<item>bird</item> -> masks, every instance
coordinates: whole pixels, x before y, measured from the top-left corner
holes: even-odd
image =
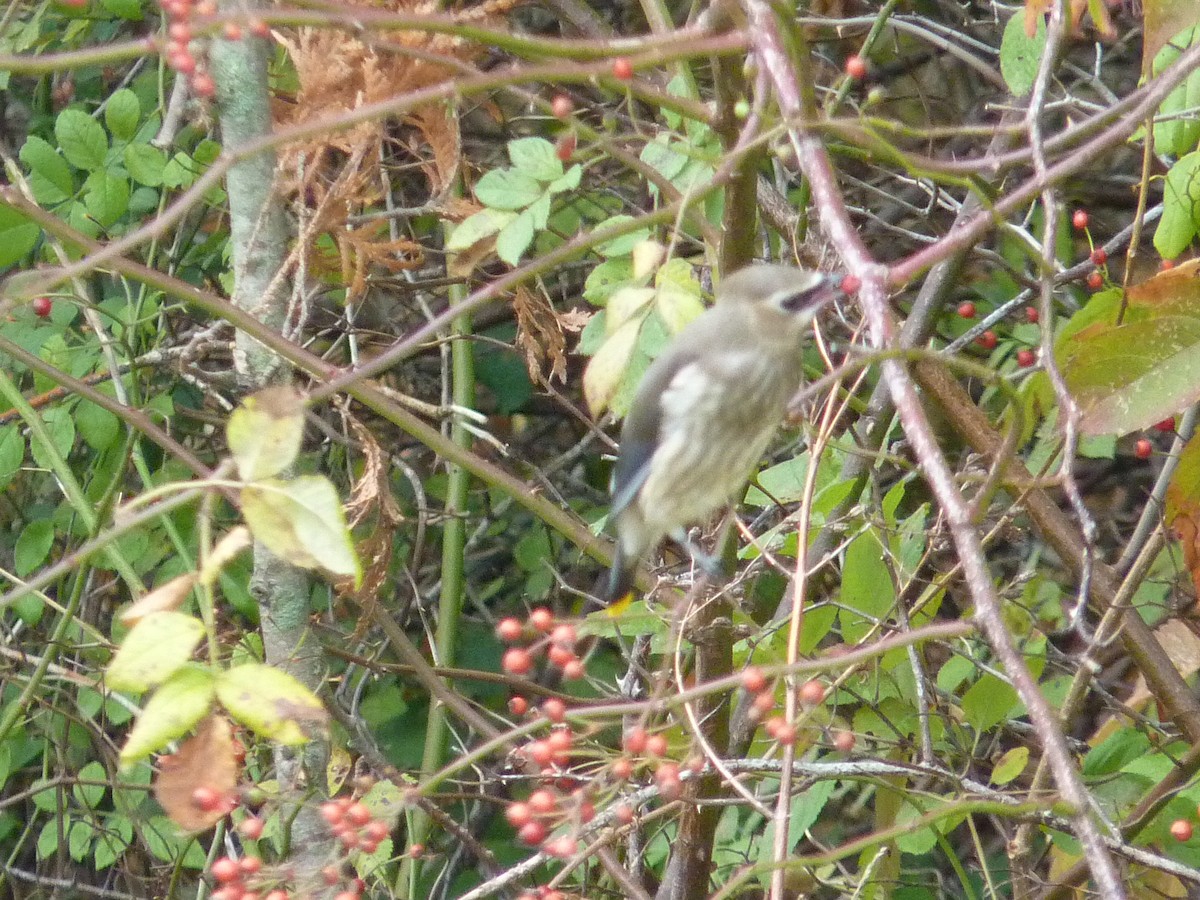
[[[821,309],[844,295],[842,277],[780,264],[754,263],[727,276],[717,287],[714,304],[678,332],[647,370],[637,388],[622,427],[618,453],[611,479],[609,524],[616,537],[614,558],[599,599],[610,605],[630,595],[638,565],[667,535],[690,551],[694,559],[710,572],[720,571],[714,559],[699,552],[687,539],[685,526],[701,522],[735,498],[776,433],[790,399],[803,383],[802,354],[806,332]]]

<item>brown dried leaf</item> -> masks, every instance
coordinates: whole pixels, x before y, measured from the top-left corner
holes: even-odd
[[[231,728],[227,718],[213,714],[202,722],[193,736],[182,743],[177,753],[160,759],[159,771],[153,787],[154,796],[171,820],[185,831],[196,832],[208,829],[227,814],[233,802],[237,784],[237,762]],[[226,800],[211,811],[200,810],[192,800],[198,788],[207,788]]]
[[[123,623],[132,625],[151,613],[176,610],[184,603],[198,579],[197,573],[186,573],[170,580],[166,583],[154,589],[136,601],[121,613],[119,617]]]
[[[552,306],[544,295],[520,285],[516,291],[513,303],[517,321],[517,342],[523,351],[530,378],[535,382],[544,377],[548,381],[557,377],[560,382],[565,382],[567,365],[566,354],[566,342],[561,324]],[[542,367],[549,360],[550,372],[543,377]]]

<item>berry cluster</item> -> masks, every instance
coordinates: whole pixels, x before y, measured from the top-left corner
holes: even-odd
[[[195,35],[193,26],[196,18],[208,19],[216,15],[218,11],[216,0],[161,0],[163,10],[166,16],[168,41],[164,54],[168,66],[176,72],[189,78],[193,94],[208,99],[214,96],[216,87],[212,76],[201,64],[193,53],[191,47]],[[227,22],[223,28],[223,36],[229,40],[240,40],[244,34],[242,26],[234,22]],[[268,37],[270,33],[269,25],[260,20],[254,20],[249,27],[251,33],[258,37]]]
[[[749,666],[742,672],[742,686],[749,693],[754,695],[749,715],[753,721],[763,721],[763,729],[772,739],[782,746],[793,745],[797,736],[795,723],[790,723],[784,715],[769,715],[776,706],[775,686],[757,666]],[[797,690],[797,697],[803,707],[814,708],[824,702],[827,690],[823,682],[815,678],[803,683]],[[831,742],[836,750],[848,752],[855,747],[855,738],[852,732],[838,729],[831,734]]]
[[[379,845],[390,833],[390,829],[386,822],[376,819],[366,805],[349,797],[342,797],[323,803],[320,808],[321,816],[329,826],[331,831],[346,852],[356,849],[368,854],[373,853]]]
[[[502,668],[511,675],[527,675],[532,669],[537,655],[544,651],[550,664],[560,670],[564,678],[571,680],[582,678],[585,673],[584,664],[575,652],[578,636],[574,625],[567,623],[556,623],[552,613],[542,606],[533,610],[525,623],[514,617],[502,619],[496,626],[497,637],[505,643],[512,644],[532,638],[532,642],[523,647],[512,647],[503,654]]]

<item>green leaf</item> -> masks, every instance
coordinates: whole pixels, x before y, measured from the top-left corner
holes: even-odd
[[[689,156],[676,148],[680,145],[667,133],[662,133],[644,147],[639,159],[657,171],[670,181],[680,175],[689,162]]]
[[[104,450],[113,445],[120,435],[120,421],[114,414],[92,402],[84,400],[79,402],[75,410],[75,422],[80,435],[89,446],[98,451]]]
[[[279,474],[293,464],[299,454],[304,428],[303,401],[299,393],[289,386],[277,386],[264,389],[247,398],[230,416],[227,425],[227,440],[240,477],[244,481],[254,481],[272,477]]]
[[[130,21],[142,21],[143,15],[142,0],[101,0],[101,5],[108,11],[120,17]]]
[[[1157,120],[1153,126],[1155,150],[1175,156],[1181,156],[1196,149],[1197,139],[1200,139],[1200,122],[1194,114],[1195,107],[1200,104],[1200,71],[1194,71],[1164,99],[1157,112]],[[1180,55],[1192,46],[1200,35],[1200,28],[1187,28],[1176,34],[1154,59],[1153,70],[1156,75],[1174,63]]]
[[[12,207],[0,201],[0,269],[5,268],[23,259],[36,245],[41,234],[41,228]]]
[[[101,124],[80,109],[64,109],[55,121],[55,135],[67,161],[78,168],[88,171],[98,170],[104,166],[108,150],[108,139]]]
[[[640,319],[634,318],[625,322],[610,336],[603,343],[586,367],[583,380],[585,398],[593,416],[597,417],[607,408],[626,373],[631,356],[636,346],[642,323]]]
[[[543,138],[529,137],[511,140],[508,145],[509,157],[514,167],[521,172],[541,182],[553,182],[564,174],[562,161],[558,159],[553,144]]]
[[[894,586],[878,536],[872,530],[861,534],[852,541],[846,551],[842,583],[840,619],[843,627],[843,639],[849,642],[856,642],[865,636],[878,620],[884,619],[890,611],[895,599]]]
[[[1154,239],[1155,248],[1164,259],[1173,259],[1185,250],[1195,236],[1200,225],[1200,150],[1183,156],[1170,168],[1164,182],[1163,213],[1155,232]]]
[[[126,146],[123,154],[126,167],[133,179],[139,183],[151,187],[158,187],[163,184],[164,172],[167,162],[165,153],[160,149],[148,144],[137,143]]]
[[[129,766],[157,751],[191,731],[211,710],[215,696],[215,680],[209,669],[188,662],[165,680],[145,705],[121,750],[120,761],[123,767]]]
[[[497,233],[502,228],[516,218],[517,214],[511,211],[485,209],[467,218],[455,228],[447,244],[447,251],[461,251],[469,248],[483,239]]]
[[[1150,749],[1150,741],[1148,736],[1135,728],[1121,728],[1088,752],[1083,761],[1082,772],[1088,779],[1106,776],[1121,770],[1123,766],[1145,755]]]
[[[962,699],[962,707],[967,721],[980,732],[985,731],[1012,717],[1018,699],[1015,688],[990,673],[984,673],[977,682],[967,690]]]
[[[12,424],[0,430],[0,490],[9,484],[24,462],[26,448],[24,438],[16,424]]]
[[[71,826],[71,820],[69,814],[63,814],[61,824],[57,818],[51,818],[43,827],[39,835],[37,843],[37,857],[42,860],[54,858],[60,851],[59,838],[60,823],[64,833],[68,833]]]
[[[513,168],[488,171],[475,185],[476,198],[487,207],[504,210],[519,210],[529,205],[543,195],[543,185],[534,178]]]
[[[518,265],[521,257],[531,244],[535,233],[534,216],[527,210],[521,213],[500,231],[496,243],[496,252],[500,259],[512,266]]]
[[[105,784],[108,780],[108,774],[103,765],[98,761],[93,760],[85,765],[78,773],[79,782],[96,782],[91,784],[78,783],[74,786],[73,791],[75,798],[81,805],[93,809],[98,809],[106,791]]]
[[[93,865],[96,871],[102,871],[112,865],[128,847],[128,843],[112,832],[106,830],[98,832],[93,855]]]
[[[577,188],[581,182],[582,168],[579,164],[574,164],[566,172],[563,176],[550,183],[547,188],[547,192],[551,194],[557,194]]]
[[[123,141],[131,141],[136,133],[141,113],[140,104],[136,94],[128,88],[124,88],[117,91],[109,97],[105,110],[105,119],[107,127],[114,137]]]
[[[69,456],[75,440],[75,431],[74,424],[70,411],[63,407],[55,406],[42,412],[42,418],[50,438],[51,443],[58,454],[64,460]],[[54,470],[55,462],[40,440],[31,440],[31,450],[34,461],[41,467]]]
[[[1025,28],[1025,11],[1018,11],[1009,20],[1005,28],[1001,42],[1000,53],[1001,74],[1013,95],[1019,97],[1028,94],[1032,89],[1046,44],[1047,35],[1045,23],[1041,16],[1037,16],[1037,30],[1032,38],[1027,35]]]
[[[85,820],[78,820],[72,824],[68,838],[68,851],[71,858],[76,862],[82,862],[90,853],[92,839],[95,833],[93,826]]]
[[[641,228],[604,242],[595,248],[597,252],[606,257],[624,256],[630,254],[635,246],[642,241],[649,239],[650,233],[649,229]],[[625,215],[618,215],[610,218],[603,223],[605,227],[617,226],[632,221],[632,217]]]
[[[39,203],[58,203],[72,196],[75,190],[74,180],[68,163],[48,142],[37,136],[30,136],[22,147],[19,155],[21,160],[30,169],[30,184]]]
[[[39,568],[46,559],[54,542],[55,530],[53,521],[47,518],[30,521],[22,530],[17,539],[14,550],[14,565],[18,575],[24,577]]]
[[[112,689],[138,693],[161,684],[188,662],[194,649],[204,635],[204,626],[197,618],[178,612],[167,611],[152,613],[135,623],[106,669],[106,683]]]
[[[275,553],[296,565],[308,568],[321,567],[334,574],[361,577],[361,569],[335,488],[325,476],[308,475],[288,481],[266,480],[244,488],[241,494],[243,515],[254,536]]]
[[[991,783],[997,785],[1007,784],[1016,779],[1025,769],[1029,760],[1029,748],[1025,746],[1018,746],[1011,749],[1002,755],[994,767],[991,776]]]
[[[276,668],[261,664],[248,664],[230,669],[220,674],[216,686],[217,697],[232,718],[263,736],[287,745],[303,744],[324,729],[328,716],[320,700],[294,677]]]
[[[127,211],[130,197],[130,186],[128,180],[104,170],[98,170],[91,173],[85,181],[85,189],[84,202],[89,214],[103,227],[108,228],[117,222]]]

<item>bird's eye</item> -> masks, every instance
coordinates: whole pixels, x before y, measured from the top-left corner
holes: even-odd
[[[776,306],[783,311],[792,314],[799,312],[810,306],[818,304],[828,295],[825,279],[821,279],[802,288],[781,292],[773,299]]]

